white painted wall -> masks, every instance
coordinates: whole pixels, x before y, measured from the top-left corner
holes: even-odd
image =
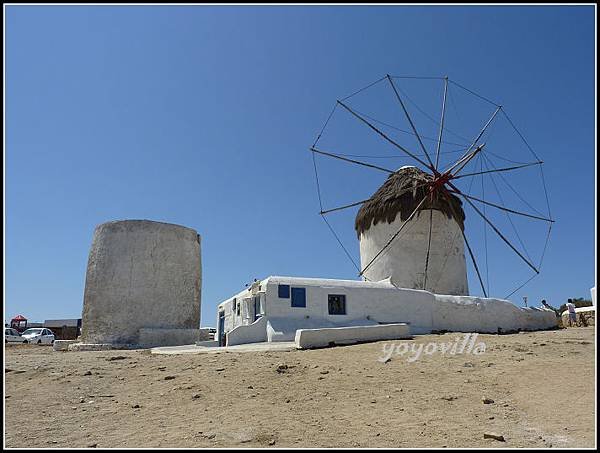
[[[265,291],[266,285],[262,282],[257,282],[259,283],[241,291],[234,296],[219,304],[218,311],[223,311],[225,315],[225,331],[228,332],[239,326],[251,325],[254,321],[254,310],[253,299],[256,295],[261,298],[261,306],[264,310],[265,300]],[[240,306],[239,315],[237,310],[233,308],[238,305]],[[217,314],[217,327],[218,325],[218,312]]]
[[[271,341],[294,341],[297,329],[311,329],[403,323],[409,324],[411,334],[422,334],[441,330],[465,332],[497,333],[499,328],[503,332],[553,328],[557,326],[556,314],[550,310],[518,307],[507,301],[498,299],[487,299],[465,296],[434,295],[428,291],[396,288],[389,281],[373,282],[283,277],[270,277],[260,282],[260,294],[264,295],[264,315],[259,322],[249,325],[244,323],[244,316],[232,315],[232,298],[219,305],[219,310],[225,310],[225,332],[231,332],[232,339],[229,343]],[[306,289],[306,308],[291,307],[291,298],[278,298],[278,287],[281,283]],[[346,315],[329,315],[328,310],[328,294],[344,294],[346,298]],[[251,295],[252,290],[245,290],[235,296],[238,301]]]
[[[458,331],[472,331],[494,333],[522,330],[536,330],[557,327],[556,312],[547,309],[530,307],[526,308],[518,307],[508,301],[499,299],[462,296],[455,296],[435,295],[436,302],[433,314],[433,323],[435,330]]]
[[[378,281],[391,277],[394,284],[400,288],[423,289],[426,259],[429,239],[430,210],[422,210],[416,215],[383,254],[378,257],[364,274],[369,281]],[[468,286],[463,238],[458,224],[440,211],[433,210],[432,234],[426,285],[425,289],[437,294],[468,295]],[[393,223],[381,222],[373,225],[360,236],[361,270],[365,267],[387,243],[404,223],[398,214]]]
[[[240,344],[262,342],[267,341],[267,318],[262,317],[251,324],[247,325],[239,325],[228,332],[226,340],[226,346],[230,346]]]

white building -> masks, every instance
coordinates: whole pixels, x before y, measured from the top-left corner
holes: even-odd
[[[538,308],[520,308],[505,300],[464,296],[436,295],[427,291],[397,288],[390,281],[372,282],[271,276],[255,284],[218,305],[218,319],[217,336],[223,346],[259,342],[293,341],[298,329],[378,325],[404,323],[409,324],[411,334],[421,334],[436,331],[447,331],[492,333],[553,328],[558,324],[554,311]]]

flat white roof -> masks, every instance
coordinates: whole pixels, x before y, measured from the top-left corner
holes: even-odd
[[[397,289],[388,279],[376,282],[356,280],[332,279],[298,277],[275,276],[270,276],[263,280],[264,283],[289,284],[304,286],[341,287],[352,288],[370,288],[393,289]],[[401,288],[406,291],[416,291],[423,292],[423,290]]]
[[[401,289],[404,291],[427,292],[423,290],[403,288],[397,288],[387,279],[376,282],[356,280],[332,279],[285,276],[270,276],[266,278],[259,280],[260,284],[281,284],[299,286],[332,287],[343,288]],[[227,299],[219,304],[218,308],[235,297],[239,297],[247,292],[250,293],[250,287],[245,289]]]

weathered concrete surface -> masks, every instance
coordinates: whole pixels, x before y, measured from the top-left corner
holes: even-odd
[[[69,345],[74,344],[79,342],[79,340],[55,340],[53,344],[53,350],[56,351],[67,351],[69,347]]]
[[[88,260],[82,320],[82,343],[139,344],[139,329],[144,328],[167,329],[198,329],[200,322],[201,269],[200,250],[200,237],[195,230],[178,225],[142,220],[127,220],[104,223],[96,228]]]
[[[201,331],[198,329],[167,329],[141,328],[139,331],[139,345],[143,347],[174,346],[195,344],[196,342],[200,341],[200,335]]]
[[[67,350],[80,352],[87,351],[103,351],[122,348],[123,349],[128,349],[126,345],[121,345],[106,343],[85,343],[75,342],[67,345]]]

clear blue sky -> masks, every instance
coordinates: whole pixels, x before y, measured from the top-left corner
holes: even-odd
[[[216,304],[243,288],[246,282],[271,275],[356,278],[356,272],[319,216],[312,160],[308,149],[336,100],[386,74],[445,75],[503,104],[543,161],[555,225],[541,275],[510,299],[519,304],[524,294],[533,302],[545,298],[557,307],[569,297],[588,297],[595,280],[595,14],[593,7],[68,7],[13,6],[6,8],[5,318],[21,313],[33,320],[80,316],[88,253],[95,225],[115,219],[148,219],[190,226],[202,234],[202,325],[214,325]],[[490,281],[518,281],[529,275],[501,262],[491,272]],[[354,255],[358,253],[350,218],[342,237]],[[471,279],[470,285],[477,293],[477,282]]]

